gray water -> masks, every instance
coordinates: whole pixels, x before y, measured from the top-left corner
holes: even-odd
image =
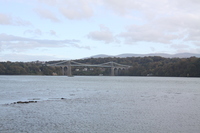
[[[0,76],[0,133],[14,133],[18,132],[39,133],[109,133],[186,133],[200,133],[200,78],[183,78],[161,77],[123,77],[85,76],[79,77],[51,76]],[[30,100],[37,101],[37,103],[13,104],[18,101],[32,101]]]

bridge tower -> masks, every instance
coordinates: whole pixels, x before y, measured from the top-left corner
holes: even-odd
[[[67,76],[72,76],[71,69],[71,62],[69,60],[67,63]]]
[[[114,71],[115,67],[114,69],[114,64],[115,63],[111,62],[111,76],[115,76]]]
[[[68,61],[67,60],[66,65],[61,66],[63,77],[64,75],[71,76],[72,76],[71,67],[71,63],[72,62]]]
[[[80,63],[73,61],[68,61],[70,60],[66,61],[67,60],[60,62],[59,62],[52,64],[47,64],[47,66],[51,66],[60,67],[62,71],[62,73],[63,75],[72,76],[72,74],[71,67],[74,66],[83,66],[96,67],[100,67],[111,68],[111,74],[109,75],[114,76],[118,76],[121,72],[121,70],[125,70],[129,68],[129,66],[120,64],[115,62],[110,62],[99,64],[86,64]]]
[[[65,75],[65,71],[63,66],[60,67],[62,70],[63,77]]]

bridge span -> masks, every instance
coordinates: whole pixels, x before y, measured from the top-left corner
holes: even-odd
[[[118,75],[119,71],[123,70],[127,70],[130,66],[126,65],[124,65],[114,62],[110,61],[112,62],[108,62],[100,64],[86,64],[77,62],[70,60],[64,60],[66,61],[57,62],[59,63],[47,64],[47,66],[49,66],[60,67],[62,70],[62,74],[64,75],[66,74],[68,76],[72,76],[72,74],[71,67],[74,66],[78,66],[85,67],[83,66],[90,67],[96,67],[111,68],[111,74],[109,75],[114,76]],[[68,71],[65,71],[66,70]]]

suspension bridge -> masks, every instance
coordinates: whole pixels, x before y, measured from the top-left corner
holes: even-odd
[[[63,75],[72,76],[72,74],[71,67],[73,66],[74,67],[76,66],[85,67],[83,66],[88,67],[98,67],[107,68],[111,68],[111,74],[109,75],[113,76],[117,76],[122,70],[126,70],[131,66],[125,65],[124,65],[114,62],[110,61],[112,62],[108,62],[100,64],[86,64],[77,62],[70,60],[66,60],[64,61],[63,61],[51,64],[47,64],[47,66],[61,67],[60,68],[62,69],[62,73]]]

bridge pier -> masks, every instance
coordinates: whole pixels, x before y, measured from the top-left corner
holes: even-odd
[[[114,70],[114,74],[115,76],[119,76],[119,68],[115,68]]]
[[[63,77],[65,74],[65,72],[64,67],[61,67],[62,70],[61,70]]]
[[[114,70],[115,72],[114,62],[111,62],[111,76],[115,76]]]
[[[127,68],[121,67],[111,67],[111,76],[117,76],[121,75],[122,71],[129,69],[126,67]]]
[[[72,76],[71,69],[71,64],[69,60],[67,63],[67,76]]]
[[[64,61],[60,62],[52,64],[47,64],[47,66],[55,66],[55,67],[57,66],[61,68],[61,74],[63,75],[72,76],[71,66],[85,66],[96,67],[100,67],[111,68],[111,74],[109,75],[113,76],[117,76],[121,74],[123,70],[125,70],[129,68],[130,67],[126,65],[122,65],[114,62],[109,62],[101,64],[86,64],[80,63],[73,61]]]
[[[113,67],[111,67],[111,76],[115,76],[114,71],[115,68]]]
[[[71,68],[71,64],[69,60],[67,63],[67,65],[63,66],[61,66],[61,70],[63,77],[64,75],[71,76],[72,76]],[[67,70],[66,71],[66,69],[67,69]]]

